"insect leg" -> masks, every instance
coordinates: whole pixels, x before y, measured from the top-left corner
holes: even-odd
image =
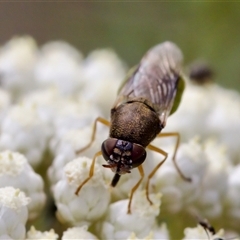
[[[142,165],[141,165],[137,167],[139,168],[138,169],[141,176],[140,180],[138,181],[136,185],[132,188],[129,201],[128,206],[128,212],[126,213],[131,214],[131,205],[134,192],[136,191],[142,181],[144,177],[144,171]]]
[[[105,119],[101,117],[99,117],[95,119],[94,123],[93,130],[90,142],[84,147],[76,151],[76,154],[78,154],[84,151],[89,148],[94,141],[95,139],[96,132],[97,126],[97,122],[99,122],[109,127],[110,126],[110,122]]]
[[[168,155],[168,153],[159,148],[156,147],[150,144],[146,147],[151,150],[159,153],[163,155],[164,157],[164,159],[158,164],[157,165],[148,176],[146,187],[146,195],[147,199],[151,205],[152,203],[152,202],[149,197],[149,186],[150,180],[154,175],[156,172],[166,160]]]
[[[94,174],[94,169],[96,158],[101,155],[102,155],[102,152],[100,151],[96,153],[95,154],[92,161],[90,168],[89,175],[89,177],[84,180],[81,184],[81,186],[80,184],[75,192],[75,193],[77,196],[79,192],[84,185],[91,179]]]
[[[181,177],[186,181],[191,182],[191,178],[187,177],[183,174],[176,161],[176,154],[179,146],[180,140],[180,134],[177,132],[172,132],[168,133],[161,133],[156,136],[159,137],[175,137],[176,139],[176,144],[174,149],[173,158],[172,158],[174,165],[178,172]]]

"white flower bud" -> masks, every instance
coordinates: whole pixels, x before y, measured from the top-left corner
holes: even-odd
[[[29,220],[37,217],[41,211],[45,203],[46,198],[43,187],[43,181],[40,175],[36,174],[32,168],[29,164],[24,156],[15,152],[5,151],[0,153],[0,187],[11,186],[21,189],[28,197],[32,200],[28,206],[29,214]]]
[[[63,169],[66,164],[72,160],[77,157],[77,150],[81,149],[87,145],[90,141],[93,130],[93,126],[89,126],[78,130],[74,129],[71,129],[65,132],[61,137],[61,139],[57,138],[52,139],[51,144],[52,151],[55,157],[52,164],[48,170],[48,176],[50,180],[52,186],[61,179],[63,173]],[[96,133],[96,138],[90,147],[80,154],[88,157],[92,159],[96,152],[100,151],[101,147],[101,140],[99,139],[104,139],[103,135],[107,136],[107,129],[99,126]],[[102,157],[99,157],[98,160],[99,162],[103,162]],[[102,167],[102,172],[109,171],[103,168]]]
[[[152,228],[151,232],[146,236],[143,238],[138,238],[135,233],[132,233],[128,238],[128,240],[135,240],[142,239],[144,240],[159,239],[157,240],[161,239],[165,239],[165,240],[169,239],[169,236],[168,231],[166,225],[167,224],[163,224],[159,227],[157,226],[154,228]]]
[[[97,240],[98,238],[88,231],[88,227],[85,225],[86,226],[79,227],[75,227],[67,229],[63,234],[62,239],[63,240],[75,239],[82,240],[89,239],[93,240]]]
[[[3,237],[6,237],[6,239],[24,239],[26,230],[25,227],[28,217],[28,210],[26,205],[30,202],[30,198],[26,197],[25,194],[18,189],[14,189],[13,187],[6,187],[4,188],[0,188],[0,210],[1,214],[0,223],[0,239],[3,239]]]
[[[0,238],[2,240],[15,240],[9,236],[10,235],[5,234],[3,235],[1,235]]]
[[[205,126],[207,125],[206,120],[207,122],[207,117],[212,109],[213,108],[212,103],[210,105],[211,93],[211,86],[207,85],[201,86],[196,85],[186,82],[186,85],[179,108],[174,114],[167,119],[166,131],[171,132],[179,132],[181,136],[181,141],[187,141],[191,138],[197,135],[201,136],[201,137],[206,135],[207,131]]]
[[[62,222],[66,222],[71,225],[76,226],[80,226],[86,224],[88,225],[100,219],[105,213],[109,204],[110,200],[110,194],[105,183],[102,172],[102,167],[96,162],[94,170],[94,174],[92,178],[83,186],[80,192],[76,196],[75,192],[77,188],[89,175],[90,166],[92,162],[92,160],[85,157],[79,157],[72,161],[67,164],[64,169],[65,175],[54,187],[54,195],[55,203],[57,207],[57,215],[58,219]]]
[[[44,45],[41,50],[39,58],[35,67],[35,78],[42,86],[46,87],[50,87],[54,86],[64,95],[68,95],[73,94],[78,92],[82,84],[81,81],[82,77],[81,71],[82,73],[81,66],[82,58],[81,54],[75,48],[71,46],[67,43],[59,41],[51,42]]]
[[[206,119],[206,129],[209,133],[207,134],[214,136],[222,144],[226,146],[229,152],[228,153],[232,162],[240,162],[240,157],[239,159],[240,151],[239,145],[240,139],[240,134],[239,136],[240,128],[239,120],[240,118],[240,95],[237,91],[225,89],[215,84],[212,88],[211,101],[213,106],[211,111],[209,115]]]
[[[208,167],[205,172],[203,180],[201,184],[201,188],[200,189],[201,193],[195,204],[200,212],[201,210],[201,215],[207,218],[221,218],[221,214],[223,213],[224,199],[227,194],[228,184],[228,176],[232,167],[227,154],[226,153],[226,149],[213,139],[208,139],[203,143],[204,151],[206,154],[208,165]]]
[[[31,226],[30,230],[27,232],[27,236],[26,240],[34,239],[41,240],[48,240],[52,239],[54,240],[58,240],[58,233],[57,235],[53,229],[52,229],[49,231],[42,232],[37,230],[36,230],[34,226]]]
[[[160,210],[161,199],[161,194],[150,194],[150,198],[153,203],[151,206],[147,200],[145,191],[138,191],[134,194],[131,209],[131,214],[127,214],[129,199],[121,200],[111,204],[108,211],[104,221],[102,224],[101,235],[101,239],[126,239],[133,231],[138,238],[143,238],[149,234],[151,230],[155,227],[156,223],[156,218],[159,214]]]
[[[23,37],[16,37],[12,39],[7,43],[3,47],[0,51],[0,65],[1,85],[3,88],[8,90],[16,97],[31,90],[35,85],[33,78],[33,67],[36,61],[37,53],[37,46],[35,41],[30,37],[27,36]]]
[[[99,109],[95,105],[85,101],[78,102],[74,100],[68,99],[64,98],[66,99],[62,99],[63,101],[59,103],[59,108],[57,112],[55,117],[53,118],[53,122],[55,130],[55,139],[60,140],[63,134],[65,134],[68,130],[73,129],[81,129],[85,127],[91,127],[94,122],[96,118],[102,115]],[[100,123],[98,127],[98,129],[102,127]]]
[[[60,95],[56,88],[52,87],[54,88],[50,88],[42,90],[36,90],[23,97],[22,101],[22,105],[26,106],[30,105],[35,107],[37,112],[39,116],[44,122],[49,123],[52,125],[58,110],[64,102],[64,98]]]
[[[41,119],[40,120],[35,107],[30,105],[17,105],[12,107],[4,119],[1,128],[0,145],[0,149],[4,150],[7,149],[14,151],[18,151],[25,155],[29,161],[30,164],[34,167],[38,166],[40,163],[45,150],[46,150],[46,146],[49,135],[49,128]]]
[[[116,97],[117,91],[121,82],[124,78],[126,73],[125,68],[123,64],[118,57],[113,51],[109,50],[96,50],[91,53],[86,59],[84,63],[84,72],[85,84],[83,89],[80,94],[81,98],[82,98],[95,103],[99,105],[105,116],[109,116],[111,107],[114,103]],[[105,93],[107,88],[107,94]]]
[[[203,177],[207,168],[207,161],[206,156],[204,150],[200,144],[198,138],[194,138],[187,143],[182,143],[179,147],[176,158],[176,161],[179,167],[185,176],[191,178],[191,182],[188,182],[182,179],[176,168],[173,163],[172,158],[172,151],[171,153],[166,161],[156,173],[150,183],[153,188],[153,192],[162,192],[163,196],[163,201],[164,209],[174,213],[178,212],[186,206],[195,201],[199,196],[200,192],[200,188]],[[155,157],[154,160],[156,164],[160,162],[159,158],[159,154],[155,153]]]
[[[238,155],[240,154],[239,145],[240,138],[238,133],[240,130],[239,118],[240,120],[240,94],[236,91],[224,89],[216,84],[195,85],[187,82],[185,90],[178,111],[171,116],[169,118],[167,122],[167,131],[179,131],[181,135],[181,139],[185,141],[198,134],[202,138],[211,137],[215,137],[218,141],[229,149],[229,153],[231,157],[231,161],[239,161]]]
[[[129,240],[140,240],[139,237],[138,239],[135,233],[131,233],[131,235],[126,239]],[[147,236],[146,236],[143,238],[140,239],[144,240],[149,240],[153,239],[153,233],[152,232]]]
[[[225,199],[227,208],[226,209],[227,214],[232,221],[231,220],[231,225],[238,228],[239,227],[238,223],[240,219],[240,204],[239,200],[240,188],[240,164],[239,164],[233,168],[229,175],[228,182],[227,192],[226,197]]]
[[[9,107],[11,103],[11,99],[10,94],[6,91],[2,89],[0,89],[0,124],[1,124],[3,119],[7,113]]]

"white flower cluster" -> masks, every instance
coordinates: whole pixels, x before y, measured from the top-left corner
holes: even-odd
[[[27,223],[28,215],[27,204],[29,203],[30,199],[21,191],[12,187],[6,187],[4,188],[0,188],[0,217],[1,215],[0,222],[0,239],[24,239],[26,230],[25,227],[26,221]]]
[[[36,228],[32,226],[28,232],[27,231],[27,236],[26,240],[34,239],[45,240],[51,240],[49,239],[57,240],[59,236],[58,237],[58,233],[57,235],[53,229],[52,229],[49,231],[42,232],[35,229]]]
[[[177,165],[184,176],[191,178],[191,183],[182,179],[172,160],[176,141],[175,137],[158,138],[151,143],[169,153],[166,161],[150,179],[149,186],[149,197],[153,204],[146,199],[146,185],[150,173],[164,157],[159,153],[148,150],[146,161],[142,164],[145,176],[139,187],[134,194],[131,205],[131,214],[128,214],[129,194],[140,178],[139,170],[135,169],[129,174],[122,176],[117,186],[113,189],[110,184],[114,174],[108,169],[101,166],[105,162],[99,154],[102,142],[108,137],[109,128],[98,122],[94,140],[89,148],[82,152],[77,152],[88,144],[93,137],[93,124],[97,117],[109,118],[111,108],[115,100],[118,88],[126,73],[125,65],[112,50],[97,50],[89,54],[86,58],[76,49],[64,42],[50,42],[39,48],[31,37],[16,37],[0,48],[0,79],[1,83],[0,96],[0,164],[0,239],[176,239],[208,239],[225,238],[227,234],[222,230],[213,235],[201,226],[190,229],[189,226],[197,225],[197,218],[202,217],[213,223],[216,229],[223,229],[236,232],[228,237],[237,237],[240,233],[240,150],[240,94],[231,90],[227,90],[212,82],[198,85],[187,80],[184,94],[178,111],[168,119],[164,132],[180,132],[181,139],[176,158]],[[45,231],[35,230],[32,224]],[[53,212],[53,205],[57,208]]]
[[[43,190],[44,185],[43,180],[40,175],[34,172],[31,166],[23,155],[18,153],[9,151],[0,152],[0,187],[5,187],[10,186],[21,189],[28,197],[30,197],[31,201],[28,205],[28,219],[33,219],[37,217],[43,208],[45,204],[46,196]]]

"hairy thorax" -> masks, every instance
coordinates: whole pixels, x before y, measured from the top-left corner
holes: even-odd
[[[151,142],[162,129],[158,115],[152,108],[145,103],[141,101],[132,101],[130,102],[126,102],[111,110],[111,118],[110,137],[128,141],[133,143],[137,143],[145,147]]]

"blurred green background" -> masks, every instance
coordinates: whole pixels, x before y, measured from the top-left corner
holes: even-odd
[[[179,45],[185,56],[185,63],[188,64],[197,59],[203,59],[208,61],[217,73],[217,81],[226,87],[240,90],[240,3],[236,2],[199,1],[191,2],[187,1],[183,2],[175,1],[90,1],[62,2],[58,1],[52,2],[26,2],[0,2],[0,44],[3,44],[11,38],[16,35],[28,34],[34,37],[40,45],[48,41],[55,40],[65,40],[86,54],[90,51],[99,48],[112,47],[122,59],[127,62],[129,66],[136,64],[147,49],[160,42],[167,40],[173,41]]]

